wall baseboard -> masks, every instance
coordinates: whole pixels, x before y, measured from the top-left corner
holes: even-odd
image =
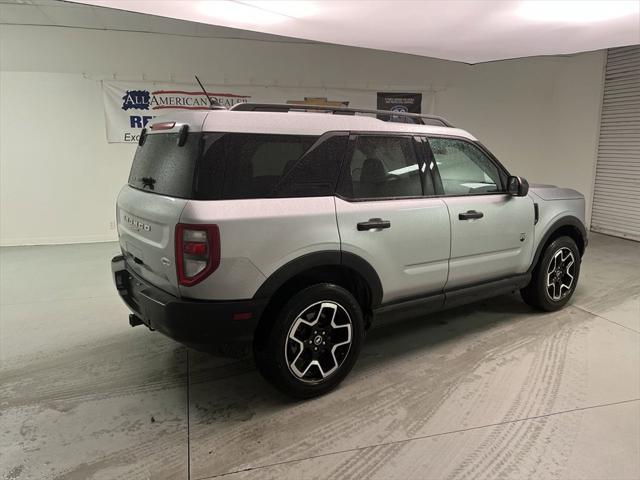
[[[117,242],[117,234],[111,235],[101,235],[58,237],[38,237],[16,238],[6,238],[0,239],[0,247],[26,246],[49,245],[81,244],[84,243],[94,243]]]

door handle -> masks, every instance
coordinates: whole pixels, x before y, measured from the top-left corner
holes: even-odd
[[[382,220],[381,218],[372,218],[365,222],[361,222],[357,224],[357,230],[362,231],[384,229],[388,229],[391,225],[390,221],[386,220]]]
[[[470,210],[468,211],[463,213],[459,213],[459,220],[465,220],[478,219],[483,218],[484,214],[480,212],[474,210]]]

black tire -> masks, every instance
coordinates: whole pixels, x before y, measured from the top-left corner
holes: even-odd
[[[573,295],[579,278],[581,259],[579,250],[574,240],[565,235],[554,240],[546,247],[533,271],[530,283],[521,290],[521,296],[526,303],[535,308],[545,311],[554,311],[564,307]],[[569,265],[572,257],[574,264]],[[552,280],[553,285],[547,284]]]
[[[258,370],[268,382],[287,395],[297,398],[310,398],[325,394],[337,386],[348,374],[357,360],[364,339],[364,322],[361,308],[354,296],[342,287],[332,284],[324,283],[308,287],[295,294],[274,315],[273,323],[262,342],[254,342],[254,356]],[[329,317],[334,318],[334,309],[336,314],[333,328]],[[322,367],[311,363],[315,361],[324,366],[326,371],[323,372]],[[306,374],[301,378],[293,371]],[[344,343],[333,350],[334,344]],[[291,332],[295,339],[288,338]]]

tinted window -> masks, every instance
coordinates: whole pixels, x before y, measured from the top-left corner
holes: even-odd
[[[276,190],[284,193],[280,187],[287,174],[303,157],[319,137],[311,136],[230,133],[226,134],[211,134],[206,137],[203,157],[199,165],[197,189],[199,199],[229,199],[268,198],[273,196]]]
[[[199,156],[201,135],[195,134],[189,134],[185,146],[177,146],[178,134],[148,134],[142,146],[138,146],[134,158],[128,181],[129,185],[135,188],[159,194],[177,197],[190,198],[193,192],[193,180],[195,164]]]
[[[420,168],[414,144],[414,140],[410,137],[388,136],[359,136],[356,140],[353,152],[346,166],[341,180],[340,193],[349,198],[375,198],[417,196],[422,195]]]
[[[493,162],[476,146],[463,140],[444,138],[430,138],[429,142],[441,179],[445,195],[464,195],[490,193],[502,191],[502,187],[499,170]]]
[[[285,197],[321,196],[334,195],[337,180],[347,141],[347,135],[327,134],[325,139],[318,140],[317,136],[279,135],[235,133],[190,133],[184,146],[177,146],[178,134],[150,134],[136,153],[129,179],[129,185],[143,190],[170,196],[206,200]]]
[[[295,197],[330,196],[334,195],[337,181],[348,139],[348,134],[333,134],[317,143],[293,164],[273,190],[271,196],[280,197]]]

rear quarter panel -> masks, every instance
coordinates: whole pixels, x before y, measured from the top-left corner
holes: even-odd
[[[281,266],[305,254],[327,250],[340,251],[340,241],[336,221],[334,197],[313,197],[309,198],[255,199],[210,201],[189,201],[182,213],[180,221],[184,223],[204,223],[217,224],[220,230],[221,246],[221,260],[219,268],[200,284],[190,287],[180,287],[181,296],[198,299],[223,300],[252,298],[264,281]]]

